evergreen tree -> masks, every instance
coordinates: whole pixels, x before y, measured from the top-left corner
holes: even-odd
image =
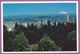
[[[21,32],[20,29],[20,25],[16,22],[14,29],[14,31],[15,35],[19,34]]]
[[[37,27],[36,28],[32,22],[31,26],[28,25],[28,29],[27,27],[25,34],[28,39],[30,44],[35,43],[37,43],[39,41],[40,35],[38,30]],[[34,37],[36,38],[33,38]]]
[[[27,51],[29,46],[28,43],[28,39],[25,37],[24,32],[21,32],[18,36],[17,34],[15,38],[10,40],[11,44],[10,45],[12,46],[9,46],[9,49],[11,49],[11,51]]]
[[[73,30],[73,31],[69,33],[66,39],[66,41],[62,49],[62,50],[67,51],[76,51],[77,50],[76,37],[76,31]]]
[[[8,47],[9,47],[8,43],[9,37],[8,31],[6,26],[4,24],[3,28],[3,32],[4,36],[3,34],[3,39],[4,43],[3,41],[4,45],[4,51],[8,51]]]
[[[55,51],[60,50],[58,46],[54,43],[55,42],[51,40],[50,37],[45,34],[44,33],[43,37],[39,42],[39,50],[42,51]]]

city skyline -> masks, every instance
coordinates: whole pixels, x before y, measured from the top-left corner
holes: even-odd
[[[62,14],[60,13],[64,14],[68,14],[66,13],[71,14],[76,14],[76,3],[11,3],[13,4],[9,3],[4,3],[3,6],[3,16],[7,16],[20,15],[42,15],[55,14]]]

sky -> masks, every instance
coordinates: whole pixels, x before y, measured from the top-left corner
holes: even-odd
[[[3,16],[7,16],[20,15],[43,15],[56,14],[67,14],[65,13],[70,14],[76,14],[76,3],[11,3],[13,4],[9,3],[4,3],[3,6]]]

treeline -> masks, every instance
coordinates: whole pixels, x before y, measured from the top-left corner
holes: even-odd
[[[57,26],[55,22],[54,25],[51,25],[50,22],[51,21],[48,21],[46,26],[46,23],[44,26],[41,22],[41,27],[39,28],[37,28],[37,25],[34,26],[33,22],[30,26],[28,22],[28,26],[26,27],[20,24],[20,26],[17,22],[15,25],[14,30],[9,32],[7,29],[7,28],[4,24],[3,28],[3,32],[4,36],[3,34],[4,42],[3,41],[4,46],[4,51],[76,51],[77,47],[76,42],[76,35],[77,37],[76,32],[76,23],[65,23],[67,24],[62,23],[58,23],[58,24]]]

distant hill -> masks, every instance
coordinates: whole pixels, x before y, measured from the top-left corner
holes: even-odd
[[[55,20],[60,21],[65,19],[65,14],[51,14],[49,15],[25,15],[13,16],[3,16],[3,19],[6,21],[35,21],[47,19],[48,20]],[[76,14],[69,14],[70,21],[72,19],[70,18],[75,18],[76,20]]]

